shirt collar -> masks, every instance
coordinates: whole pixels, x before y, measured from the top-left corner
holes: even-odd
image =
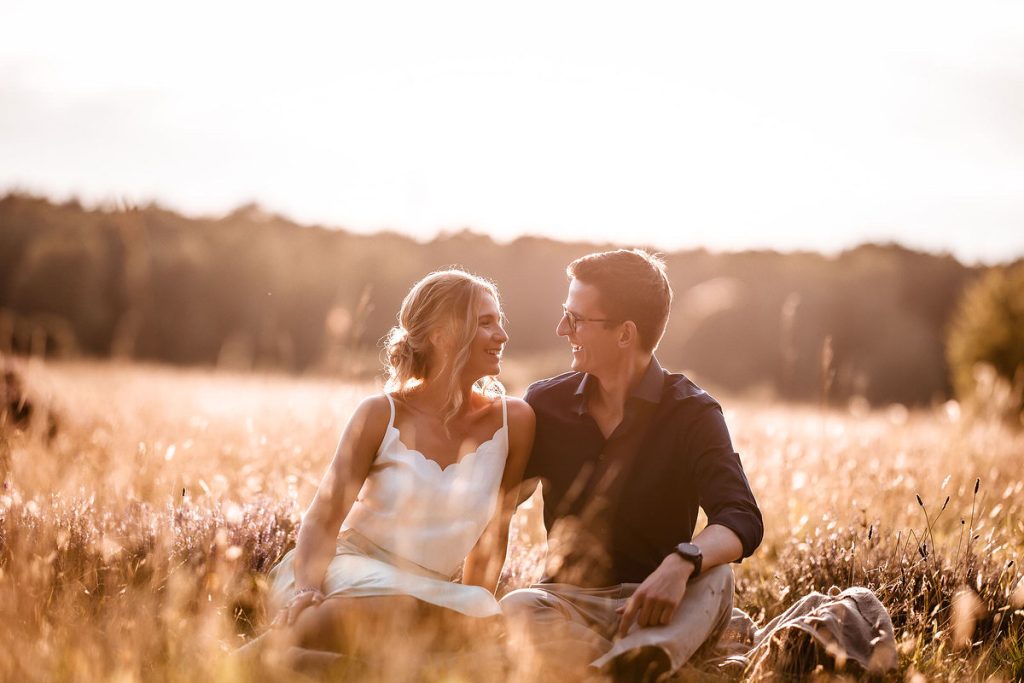
[[[638,399],[656,404],[660,402],[664,384],[664,372],[656,357],[652,356],[649,364],[642,378],[633,389],[626,400]],[[582,416],[586,411],[586,398],[590,385],[597,381],[588,372],[583,377],[575,393],[577,400],[576,412]]]

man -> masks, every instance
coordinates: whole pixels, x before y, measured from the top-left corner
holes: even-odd
[[[662,261],[640,250],[621,250],[587,255],[568,265],[569,290],[556,331],[571,344],[572,371],[531,385],[525,396],[537,415],[537,433],[525,480],[543,481],[544,522],[549,532],[549,555],[544,582],[506,595],[501,605],[513,624],[518,624],[547,666],[583,673],[586,667],[626,680],[650,679],[678,669],[706,643],[712,646],[730,620],[734,579],[729,564],[752,554],[764,534],[762,519],[725,424],[720,404],[681,374],[666,373],[653,355],[667,324],[672,294]],[[693,536],[699,506],[708,516],[708,526]]]

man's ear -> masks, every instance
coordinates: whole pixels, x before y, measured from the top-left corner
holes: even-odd
[[[636,345],[638,342],[638,330],[635,323],[633,321],[627,320],[621,326],[618,341],[619,348],[624,348]]]

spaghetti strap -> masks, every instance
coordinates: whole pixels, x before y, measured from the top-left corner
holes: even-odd
[[[506,455],[510,446],[510,436],[508,428],[507,413],[507,403],[505,394],[501,394],[503,421],[502,429],[505,431],[505,441]]]
[[[387,397],[390,407],[390,417],[388,427],[389,429],[394,427],[394,423],[396,411],[395,405],[392,397],[390,393],[383,394]]]

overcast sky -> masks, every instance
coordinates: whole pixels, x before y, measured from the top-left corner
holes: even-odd
[[[505,240],[526,233],[677,248],[838,250],[867,240],[895,241],[972,260],[999,261],[1024,255],[1024,3],[681,3],[272,3],[4,0],[0,7],[0,190],[21,188],[59,198],[153,200],[188,214],[220,214],[250,200],[295,219],[365,231],[390,228],[422,237],[467,226]]]

